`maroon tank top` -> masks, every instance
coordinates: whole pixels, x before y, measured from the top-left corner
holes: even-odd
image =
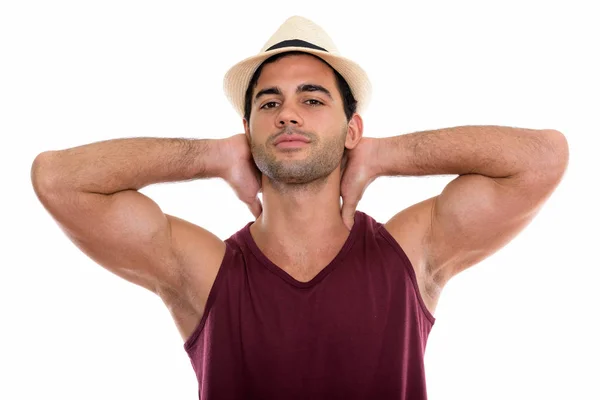
[[[199,399],[329,399],[392,399],[419,400],[427,398],[424,365],[424,355],[427,339],[435,319],[426,308],[418,290],[415,273],[406,255],[384,226],[363,212],[356,211],[354,224],[347,240],[335,258],[309,282],[297,281],[270,261],[260,250],[250,234],[250,223],[226,240],[226,252],[207,301],[205,312],[196,329],[184,345],[198,379]]]

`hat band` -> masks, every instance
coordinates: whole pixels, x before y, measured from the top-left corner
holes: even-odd
[[[265,52],[281,48],[288,47],[302,47],[329,52],[323,48],[306,41],[298,39],[293,39],[291,40],[285,40],[278,43],[272,46],[265,50]]]

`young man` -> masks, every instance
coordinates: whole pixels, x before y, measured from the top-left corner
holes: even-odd
[[[559,183],[568,164],[568,146],[561,132],[491,126],[465,126],[377,139],[364,137],[360,114],[368,102],[370,86],[364,71],[355,63],[340,56],[330,38],[320,27],[301,17],[291,17],[277,30],[258,54],[235,65],[225,76],[225,93],[243,119],[245,133],[224,139],[118,139],[40,154],[32,165],[32,181],[39,199],[76,245],[96,262],[116,274],[159,295],[170,310],[198,378],[200,399],[251,399],[426,399],[423,357],[440,292],[449,279],[500,249],[528,224]],[[137,191],[149,184],[212,177],[224,178],[257,218],[224,242],[201,227],[163,213],[157,204]],[[458,174],[440,194],[400,211],[384,224],[355,209],[367,186],[379,176]]]

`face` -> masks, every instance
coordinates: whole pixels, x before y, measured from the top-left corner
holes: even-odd
[[[283,57],[272,63],[265,65],[253,93],[250,121],[244,121],[246,131],[249,135],[253,157],[258,169],[272,180],[284,183],[308,183],[330,175],[340,164],[344,150],[348,125],[343,107],[343,101],[337,87],[334,73],[328,65],[314,57],[306,55],[294,55]],[[299,135],[307,139],[308,143],[283,144],[275,145],[276,141],[292,134]]]

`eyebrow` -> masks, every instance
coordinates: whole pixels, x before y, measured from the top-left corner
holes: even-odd
[[[333,98],[329,90],[324,87],[320,85],[314,84],[300,84],[296,90],[296,94],[304,92],[320,92],[324,94],[333,100]],[[255,96],[254,102],[258,101],[260,97],[271,94],[278,95],[282,95],[282,90],[278,87],[274,86],[260,90]]]

